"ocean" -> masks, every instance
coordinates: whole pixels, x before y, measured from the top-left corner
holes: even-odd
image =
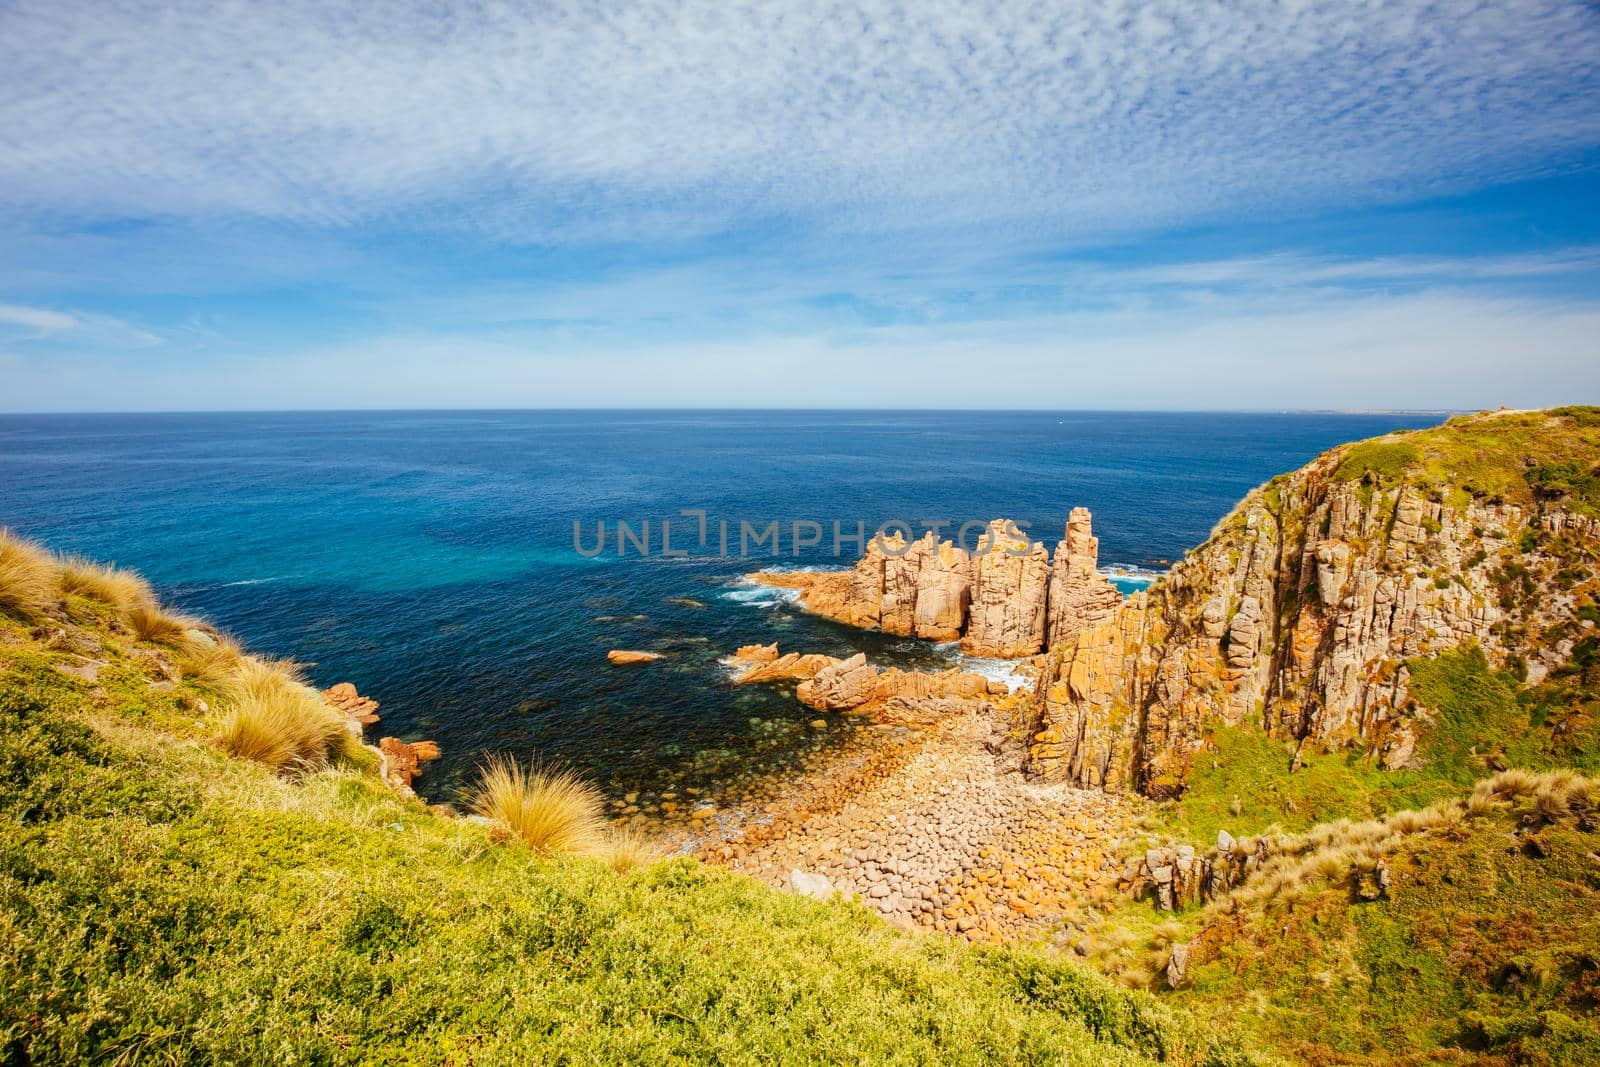
[[[749,587],[738,577],[763,566],[847,566],[859,552],[848,540],[834,556],[834,522],[844,537],[890,520],[943,523],[948,536],[966,522],[1009,516],[1054,547],[1072,506],[1092,509],[1103,565],[1157,572],[1200,540],[1248,489],[1340,442],[1440,421],[1435,415],[661,411],[569,412],[440,412],[0,416],[0,523],[55,548],[140,570],[172,605],[208,618],[259,652],[299,659],[319,686],[347,679],[382,703],[380,733],[439,742],[445,755],[417,784],[430,799],[454,799],[488,751],[575,764],[612,795],[692,786],[710,797],[752,776],[778,773],[848,735],[848,722],[813,730],[814,715],[780,688],[732,688],[720,659],[741,644],[777,642],[784,651],[867,652],[876,662],[937,667],[959,661],[953,648],[856,631],[798,613],[779,591]],[[663,651],[654,664],[613,668],[605,659],[608,648]],[[720,557],[722,522],[731,548],[765,534],[749,559]],[[672,516],[671,556],[663,554],[661,521]],[[599,522],[608,529],[603,551],[591,558]],[[639,552],[646,519],[652,528],[649,555]],[[617,553],[617,522],[634,534]]]

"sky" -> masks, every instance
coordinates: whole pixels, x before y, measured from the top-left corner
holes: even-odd
[[[0,0],[0,411],[581,407],[1213,409],[1448,409],[1600,402],[1600,6],[1575,0],[1214,3],[846,2],[411,3]]]

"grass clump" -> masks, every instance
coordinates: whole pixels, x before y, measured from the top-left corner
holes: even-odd
[[[169,613],[154,603],[135,605],[126,615],[124,622],[139,640],[171,646],[182,645],[189,630],[197,628],[197,621],[186,617]]]
[[[228,636],[201,631],[191,631],[179,649],[175,661],[183,677],[204,686],[214,692],[224,692],[241,670],[245,655],[236,642]]]
[[[604,856],[607,863],[615,872],[624,873],[649,865],[665,858],[665,853],[650,837],[636,830],[612,831]]]
[[[148,582],[134,572],[74,557],[70,557],[60,562],[60,586],[63,593],[80,595],[111,607],[116,616],[125,620],[136,609],[155,608],[156,598]]]
[[[607,848],[606,822],[603,812],[604,798],[596,788],[571,769],[552,769],[531,765],[526,767],[510,757],[494,756],[480,768],[480,779],[470,798],[469,809],[542,854],[602,855]]]
[[[344,753],[354,740],[347,730],[342,715],[300,679],[293,664],[245,658],[227,681],[226,696],[231,708],[216,739],[218,746],[230,755],[258,762],[278,771],[310,767],[327,762]]]
[[[56,561],[47,551],[32,543],[15,536],[10,530],[0,528],[0,609],[30,622],[57,604],[61,593],[60,578]]]

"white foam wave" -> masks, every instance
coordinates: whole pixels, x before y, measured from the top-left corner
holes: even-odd
[[[959,659],[964,670],[980,674],[992,681],[999,681],[1006,685],[1009,690],[1030,689],[1034,686],[1035,680],[1031,673],[1024,673],[1018,661],[961,656]]]
[[[1101,568],[1099,572],[1125,595],[1129,595],[1147,588],[1163,576],[1164,572],[1132,565],[1117,564]]]
[[[745,605],[769,609],[793,604],[799,601],[802,590],[790,587],[777,587],[751,584],[727,590],[720,594],[720,598],[726,600]]]

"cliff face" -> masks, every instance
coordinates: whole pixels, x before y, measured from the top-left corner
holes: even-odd
[[[1210,730],[1221,724],[1255,723],[1271,734],[1316,744],[1359,746],[1394,767],[1412,760],[1429,721],[1409,696],[1406,659],[1476,642],[1494,663],[1523,662],[1534,677],[1570,656],[1576,626],[1593,627],[1573,613],[1595,590],[1590,562],[1600,557],[1600,522],[1581,490],[1600,456],[1600,412],[1573,408],[1579,414],[1512,413],[1455,420],[1438,429],[1339,448],[1251,493],[1205,542],[1156,584],[1056,648],[1038,686],[1030,771],[1046,779],[1110,789],[1136,788],[1156,796],[1177,794]],[[1568,466],[1577,473],[1563,482],[1548,472]]]
[[[847,624],[938,641],[960,640],[963,651],[973,655],[1007,658],[1027,657],[1074,637],[1081,628],[1114,612],[1122,602],[1121,594],[1097,571],[1098,540],[1092,536],[1090,512],[1075,507],[1053,560],[1043,544],[1029,541],[1006,519],[993,520],[971,553],[949,541],[936,541],[931,531],[908,545],[899,535],[869,542],[863,556],[849,572],[786,572],[753,575],[767,584],[798,587],[806,609]]]

